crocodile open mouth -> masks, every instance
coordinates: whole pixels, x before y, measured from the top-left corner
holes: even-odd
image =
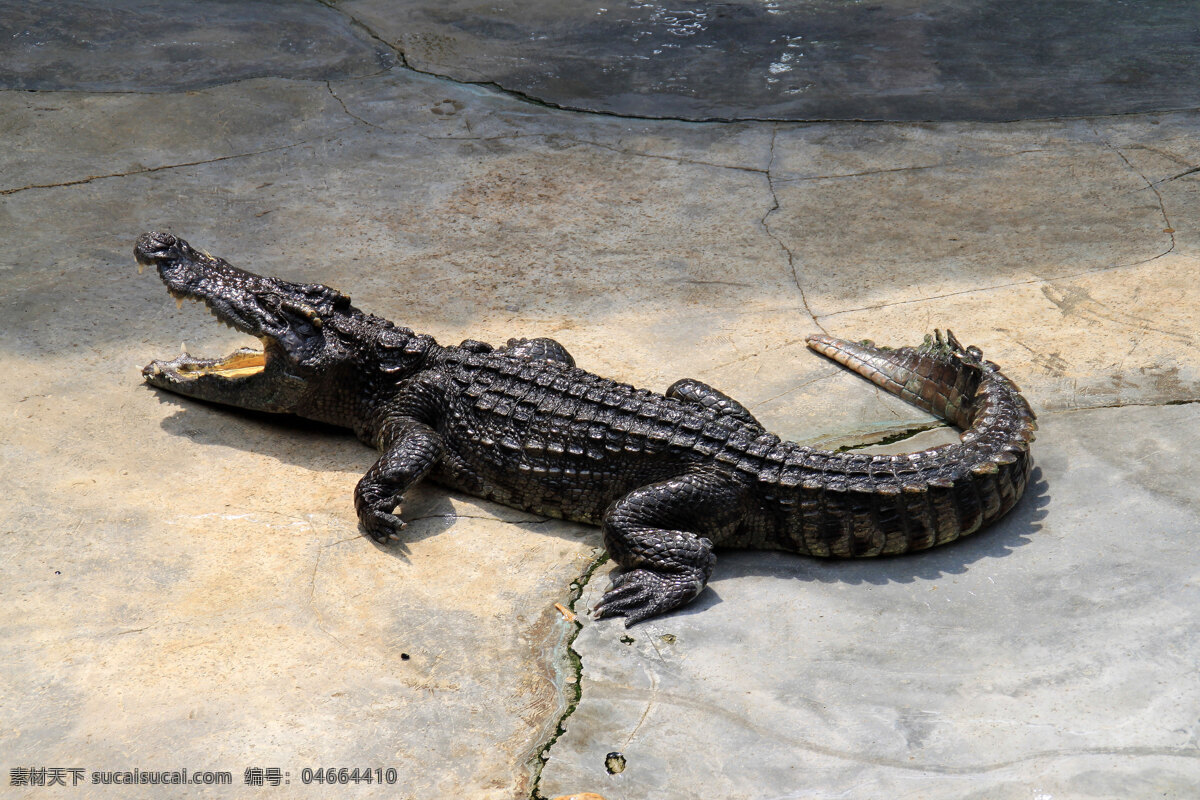
[[[242,378],[261,373],[264,369],[266,364],[266,356],[264,352],[258,351],[240,350],[210,365],[198,365],[184,368],[183,372],[197,372],[201,374],[214,374],[229,378]]]
[[[173,360],[155,360],[143,369],[143,375],[149,379],[167,377],[179,381],[194,380],[203,377],[216,377],[231,381],[243,380],[261,374],[266,369],[271,345],[269,339],[259,336],[263,348],[242,347],[223,357],[218,358],[198,357],[190,354],[185,350]],[[171,296],[175,299],[177,308],[182,308],[184,300],[201,303],[215,319],[230,328],[245,332],[239,320],[234,320],[221,313],[204,296],[195,296],[169,289]]]
[[[149,232],[139,237],[133,251],[139,267],[153,266],[179,308],[185,300],[198,302],[221,323],[258,341],[258,347],[242,347],[222,357],[196,357],[185,351],[172,360],[155,360],[143,368],[143,376],[150,385],[200,399],[262,410],[291,413],[306,396],[310,374],[306,364],[322,352],[326,342],[325,320],[342,308],[351,308],[348,298],[325,286],[302,284],[261,276],[235,267],[224,260],[193,248],[185,241],[169,233]]]
[[[157,360],[146,366],[143,370],[144,377],[151,378],[167,375],[178,380],[193,380],[203,377],[217,377],[229,380],[243,380],[263,373],[266,368],[267,356],[265,352],[247,348],[242,348],[227,356],[215,359],[197,358],[185,352],[171,361]]]
[[[219,322],[235,330],[256,337],[261,343],[259,348],[242,347],[223,357],[217,358],[192,356],[185,349],[177,358],[154,360],[143,369],[143,374],[152,384],[194,382],[202,378],[214,378],[234,382],[261,375],[267,368],[272,349],[280,347],[263,324],[269,315],[257,306],[257,297],[249,289],[257,277],[234,269],[220,260],[192,248],[186,242],[169,234],[149,233],[140,237],[134,250],[139,273],[147,266],[156,267],[177,307],[181,309],[185,300],[200,303]]]

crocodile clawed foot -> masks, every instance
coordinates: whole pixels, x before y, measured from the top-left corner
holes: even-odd
[[[704,586],[704,581],[686,571],[675,574],[666,574],[645,569],[634,569],[615,578],[599,604],[593,608],[593,616],[597,619],[624,615],[627,628],[641,621],[679,607],[695,597]]]
[[[384,544],[401,541],[400,531],[405,528],[406,524],[397,513],[376,508],[370,508],[363,511],[359,517],[363,527],[371,538],[379,544]],[[398,507],[395,511],[399,511]]]

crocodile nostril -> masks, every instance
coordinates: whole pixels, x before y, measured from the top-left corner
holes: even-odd
[[[135,255],[140,262],[148,263],[156,257],[160,257],[167,251],[179,244],[179,240],[173,234],[157,232],[147,232],[138,237],[134,250]]]
[[[136,245],[137,249],[146,252],[150,252],[167,249],[175,245],[178,241],[176,237],[170,233],[152,232],[148,232],[139,237]]]
[[[154,232],[150,234],[150,240],[160,247],[165,248],[172,246],[177,243],[176,237],[171,234]]]

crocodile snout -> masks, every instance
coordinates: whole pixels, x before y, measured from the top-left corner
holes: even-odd
[[[176,247],[181,241],[171,233],[147,232],[139,236],[135,244],[134,253],[135,257],[139,263],[149,265],[166,256],[171,249]]]

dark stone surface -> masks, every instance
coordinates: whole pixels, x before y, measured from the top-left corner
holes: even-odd
[[[338,4],[401,49],[413,67],[462,80],[489,82],[565,107],[649,117],[746,119],[993,120],[1124,113],[1200,106],[1200,16],[1195,3],[1175,0],[878,0],[874,2],[739,0],[724,3],[623,0],[514,0],[502,3],[454,0],[397,4],[389,0],[358,0]]]
[[[196,89],[253,77],[330,79],[365,75],[382,70],[395,61],[390,50],[355,28],[344,15],[317,3],[210,0],[199,4],[189,0],[31,3],[20,0],[0,0],[0,89],[116,91],[163,91]]]
[[[460,80],[488,83],[563,107],[633,116],[714,119],[1002,120],[1140,112],[1200,106],[1200,14],[1192,2],[1105,0],[879,0],[873,3],[824,0],[660,4],[651,0],[515,0],[501,5],[470,0],[354,0],[328,7],[319,2],[143,0],[35,3],[0,0],[0,89],[119,91],[190,90],[253,77],[332,79],[369,74],[395,64],[396,57],[371,31],[404,52],[411,67]]]

